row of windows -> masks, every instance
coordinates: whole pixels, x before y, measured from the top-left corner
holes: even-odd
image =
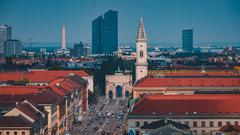
[[[47,84],[45,83],[35,83],[31,84],[31,83],[27,85],[32,86],[47,86]]]
[[[202,131],[198,131],[200,132],[204,134],[205,133],[212,132],[213,130],[208,131],[204,130],[200,130]],[[198,132],[197,130],[193,130],[194,135],[195,134],[198,134]],[[222,133],[214,133],[217,135],[222,135]]]
[[[193,121],[193,127],[199,127],[200,126],[197,121]],[[218,122],[217,126],[219,127],[222,127],[224,125],[222,121],[218,121],[217,124]],[[201,127],[206,127],[206,122],[205,121],[201,121]],[[214,122],[212,121],[209,122],[209,127],[214,127]],[[224,124],[229,125],[230,125],[230,121],[228,121]],[[234,125],[238,125],[238,121],[236,121],[235,120]],[[187,121],[184,122],[186,123],[184,124],[189,125],[189,122]]]
[[[10,135],[10,131],[6,131],[5,133],[6,135]],[[18,132],[16,130],[13,135],[18,135]],[[22,130],[21,135],[25,135],[25,131],[23,131]],[[2,135],[2,133],[4,132],[0,131],[0,135]]]
[[[193,121],[193,127],[199,127],[200,126],[198,122],[197,121]],[[206,127],[206,122],[205,121],[201,121],[201,127]],[[222,127],[224,125],[222,121],[219,121],[217,126],[220,127]],[[209,123],[209,127],[214,127],[214,121],[210,121]],[[138,121],[135,122],[135,127],[140,127],[140,122]],[[189,121],[185,121],[184,125],[185,124],[189,126]],[[236,121],[235,120],[234,125],[238,125],[239,123],[240,122]],[[227,120],[226,125],[230,125],[230,121],[228,121]],[[148,124],[148,122],[146,121],[144,121],[144,125]]]

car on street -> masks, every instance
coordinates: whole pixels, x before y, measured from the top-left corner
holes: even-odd
[[[94,127],[94,131],[97,131],[99,128],[98,127]]]
[[[98,116],[102,116],[102,113],[100,112],[99,111]]]

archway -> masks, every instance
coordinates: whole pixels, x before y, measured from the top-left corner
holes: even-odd
[[[113,91],[111,89],[108,94],[109,94],[109,99],[112,99],[113,97]]]
[[[125,97],[128,98],[129,96],[129,91],[127,89],[125,92]]]
[[[118,85],[117,87],[116,85],[116,97],[122,97],[122,86]]]

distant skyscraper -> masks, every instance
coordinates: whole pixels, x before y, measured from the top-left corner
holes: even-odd
[[[98,54],[103,53],[110,54],[117,50],[118,44],[118,11],[109,10],[109,11],[104,14],[104,19],[103,16],[100,16],[96,19],[92,21],[92,51],[94,54]]]
[[[11,39],[11,27],[7,25],[0,25],[0,55],[4,53],[4,42]]]
[[[79,44],[74,44],[74,53],[75,57],[79,57],[84,56],[84,45],[81,41]]]
[[[75,48],[71,49],[71,56],[75,57],[88,56],[90,53],[90,48],[86,43],[80,42],[81,43],[74,44],[74,47]]]
[[[117,51],[118,45],[118,13],[119,12],[110,10],[104,14],[103,27],[103,52],[107,54],[110,54],[116,51]]]
[[[103,34],[102,35],[103,31],[103,16],[99,16],[99,17],[92,21],[92,53],[95,54],[99,54],[103,53],[103,36],[102,38]]]
[[[65,31],[65,27],[63,24],[61,32],[61,42],[62,46],[61,44],[61,50],[66,50],[66,40]]]
[[[183,30],[182,33],[182,50],[185,52],[192,52],[193,50],[193,29],[186,29],[188,30]]]
[[[22,46],[22,42],[18,40],[7,40],[6,42],[5,40],[4,47],[4,54],[5,56],[20,55],[22,54],[23,47]]]
[[[88,56],[89,55],[89,51],[90,49],[87,45],[82,42],[81,42],[77,44],[74,44],[74,51],[73,49],[74,52],[73,53],[74,57]]]

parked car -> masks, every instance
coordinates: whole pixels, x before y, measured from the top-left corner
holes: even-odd
[[[94,127],[94,131],[97,131],[99,128],[98,127]]]

